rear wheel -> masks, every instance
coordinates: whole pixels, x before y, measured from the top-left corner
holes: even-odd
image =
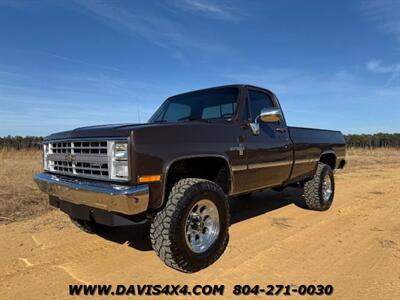
[[[184,272],[196,272],[210,265],[220,257],[226,248],[228,241],[229,211],[227,200],[221,188],[213,182],[207,180],[195,178],[187,178],[179,181],[175,184],[170,193],[168,200],[164,209],[157,213],[151,225],[150,233],[151,241],[153,248],[157,254],[168,266]]]
[[[313,178],[304,184],[304,190],[303,197],[308,208],[315,210],[322,211],[329,209],[333,201],[335,184],[334,179],[333,172],[331,168],[327,165],[320,162],[318,165],[316,172]]]

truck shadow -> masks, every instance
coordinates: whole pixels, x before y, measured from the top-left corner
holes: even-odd
[[[150,238],[150,223],[146,221],[146,223],[134,225],[127,226],[115,227],[111,228],[105,232],[98,233],[99,236],[107,240],[122,244],[128,243],[128,246],[136,249],[142,251],[148,251],[152,250]]]
[[[299,189],[293,188],[286,188],[283,192],[278,192],[271,190],[267,190],[260,192],[256,192],[245,198],[232,198],[230,201],[231,225],[269,212],[275,210],[279,209],[288,205],[293,204],[301,208],[306,208]]]
[[[231,224],[235,224],[284,207],[288,205],[293,204],[301,208],[305,208],[305,206],[299,190],[294,188],[287,188],[282,192],[277,192],[269,190],[253,193],[247,197],[237,197],[230,199],[230,206]],[[128,243],[128,246],[140,251],[148,251],[152,250],[150,239],[150,223],[148,222],[142,224],[112,228],[106,232],[98,233],[99,236],[107,240],[120,244]]]

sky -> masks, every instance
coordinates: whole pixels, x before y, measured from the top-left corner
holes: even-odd
[[[255,1],[168,0],[160,1],[99,1],[0,0],[0,135],[47,135],[53,132],[98,124],[146,122],[153,112],[168,96],[196,89],[227,84],[242,83],[256,85],[270,89],[279,97],[288,125],[334,129],[347,133],[400,132],[400,1],[394,0],[319,1],[307,0]]]

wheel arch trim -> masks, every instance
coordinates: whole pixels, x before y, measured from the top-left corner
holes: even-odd
[[[164,204],[165,202],[166,195],[165,194],[167,186],[166,186],[170,169],[173,164],[179,161],[183,160],[199,158],[216,158],[224,160],[225,164],[228,166],[229,172],[230,183],[229,186],[228,195],[230,195],[233,190],[233,183],[234,173],[227,157],[221,154],[195,154],[193,155],[185,155],[174,157],[174,158],[167,161],[164,165],[163,175],[162,194],[162,199],[161,203]]]
[[[333,155],[334,157],[334,167],[333,169],[337,168],[336,167],[337,162],[338,158],[336,152],[333,150],[328,150],[321,152],[321,153],[318,161],[322,161],[320,160],[324,157],[323,156],[329,155]]]

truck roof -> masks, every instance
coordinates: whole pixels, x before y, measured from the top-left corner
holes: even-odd
[[[189,94],[195,92],[204,91],[214,89],[224,88],[235,87],[237,88],[248,87],[264,90],[272,94],[274,94],[271,90],[261,87],[253,85],[247,84],[227,84],[229,85],[224,85],[211,87],[194,90],[181,93],[168,97],[169,98],[182,95]]]

